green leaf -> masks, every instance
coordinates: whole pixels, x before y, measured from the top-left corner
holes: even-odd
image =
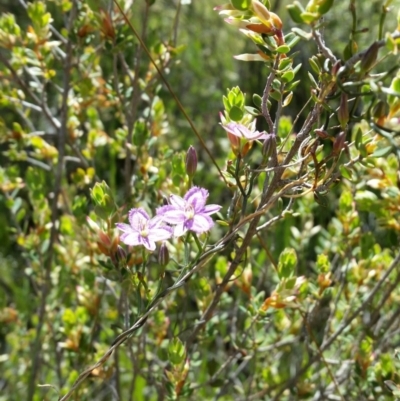
[[[350,169],[342,165],[339,167],[341,175],[345,178],[349,180],[353,179],[352,178],[352,173]]]
[[[285,92],[293,91],[293,89],[297,87],[299,85],[300,81],[300,80],[292,82],[290,84],[285,87]]]
[[[326,273],[330,271],[330,264],[328,256],[325,254],[321,254],[317,256],[316,266],[316,270],[321,273]]]
[[[272,92],[271,91],[270,96],[271,98],[277,101],[280,101],[282,96],[282,94],[280,92],[276,91]]]
[[[244,108],[246,112],[254,116],[258,116],[260,115],[260,111],[257,109],[253,107],[249,106],[245,106]]]
[[[376,149],[370,156],[370,157],[377,158],[384,157],[388,155],[392,152],[393,148],[392,146],[387,146],[389,147],[380,148]]]
[[[285,58],[281,60],[279,64],[278,70],[282,72],[291,66],[293,62],[293,60],[289,58]]]
[[[239,121],[243,118],[244,114],[243,110],[240,108],[236,106],[233,106],[229,111],[229,116],[232,121]]]
[[[295,74],[293,70],[288,70],[290,71],[287,71],[283,74],[282,74],[281,78],[282,82],[287,83],[291,82],[294,79],[295,75]]]
[[[286,43],[290,48],[291,49],[292,49],[300,42],[301,38],[299,36],[295,36],[294,38]],[[290,55],[290,57],[294,56],[292,55],[294,54]]]
[[[296,266],[297,266],[297,256],[295,250],[292,248],[285,248],[281,254],[279,258],[278,269],[278,275],[281,280],[284,279],[292,277],[294,275]]]
[[[285,284],[285,289],[290,290],[292,290],[294,287],[296,283],[297,279],[296,277],[292,277],[288,279]]]
[[[356,149],[359,149],[360,147],[361,142],[362,144],[362,139],[363,133],[360,127],[358,127],[355,137],[355,145]]]
[[[286,6],[287,9],[291,18],[295,23],[300,23],[298,24],[304,23],[303,19],[301,15],[305,10],[304,9],[301,4],[297,1],[293,2],[295,3]]]
[[[289,105],[293,98],[293,92],[289,92],[289,93],[285,98],[282,104],[282,107],[285,107]]]
[[[310,58],[309,61],[311,67],[314,72],[319,75],[321,72],[320,66],[318,65],[318,61],[316,57],[314,56]]]
[[[116,207],[113,197],[113,195],[109,187],[104,180],[100,183],[96,183],[91,190],[91,197],[95,204],[95,213],[102,219],[108,219],[111,215],[115,213]]]
[[[361,156],[365,158],[366,156],[367,158],[368,154],[366,147],[364,143],[361,143],[359,146],[359,151]]]
[[[248,10],[250,6],[251,2],[250,0],[231,0],[231,4],[234,5],[232,6],[238,10],[245,11],[243,10]]]
[[[360,211],[369,211],[374,210],[378,198],[376,194],[372,192],[367,190],[362,190],[364,191],[358,191],[355,196],[355,200],[357,204]]]
[[[147,138],[149,137],[149,133],[146,122],[143,120],[137,120],[135,123],[133,131],[133,143],[134,145],[139,147],[143,146],[146,142]]]
[[[293,32],[300,37],[300,38],[308,41],[309,40],[312,38],[312,33],[309,33],[299,28],[295,27],[293,29],[292,27],[292,32]]]
[[[47,178],[44,171],[39,169],[31,168],[33,167],[28,167],[26,174],[26,184],[30,192],[30,196],[35,200],[40,200],[44,199],[46,191],[46,186]]]
[[[334,2],[334,0],[325,0],[319,5],[318,10],[318,12],[322,15],[327,13],[330,9],[332,6]]]
[[[253,102],[256,107],[260,109],[261,109],[262,105],[262,100],[261,96],[257,94],[253,94]]]
[[[52,20],[50,13],[46,12],[46,6],[44,2],[40,1],[36,1],[32,3],[28,3],[27,8],[27,12],[32,22],[33,27],[37,35],[41,38],[47,38],[49,32],[50,24]]]
[[[147,383],[143,376],[139,375],[135,375],[135,383],[133,387],[134,388],[133,399],[136,401],[145,401],[145,396],[144,396]]]
[[[316,21],[320,18],[320,14],[319,13],[309,12],[306,11],[301,14],[302,21],[308,24],[310,24]]]
[[[312,74],[308,71],[308,75],[310,79],[312,87],[315,89],[318,89],[318,85],[315,79]]]
[[[283,54],[290,52],[290,47],[287,45],[282,45],[278,47],[277,46],[276,50],[278,53]]]
[[[182,153],[175,153],[172,159],[172,178],[174,186],[179,187],[186,177],[185,163],[184,154]]]
[[[179,365],[185,360],[186,356],[186,352],[184,344],[183,344],[179,338],[175,337],[171,341],[168,346],[168,357],[171,364],[175,365]]]

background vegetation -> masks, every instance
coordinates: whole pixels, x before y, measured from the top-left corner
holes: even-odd
[[[371,0],[367,8],[352,0],[335,0],[330,10],[300,22],[291,20],[287,7],[297,11],[299,2],[281,1],[264,2],[282,21],[285,36],[293,29],[301,39],[283,54],[274,49],[270,61],[249,63],[233,59],[234,55],[257,52],[256,45],[212,10],[219,2],[142,0],[114,2],[59,0],[19,2],[5,1],[0,7],[0,250],[0,400],[51,400],[55,399],[102,400],[395,400],[400,363],[395,352],[400,340],[399,155],[398,143],[400,98],[398,4],[394,1]],[[168,242],[169,263],[158,254],[122,244],[115,223],[126,222],[129,209],[143,206],[151,215],[173,194],[183,196],[191,185],[184,161],[190,144],[197,150],[198,164],[192,183],[210,191],[208,203],[222,205],[210,234]],[[268,94],[276,138],[268,146],[255,142],[249,153],[235,149],[220,124],[220,111],[237,124],[245,124],[257,114],[257,129],[272,132],[260,103],[268,78],[277,72],[281,53],[294,60],[286,72],[300,66],[289,82],[282,81],[282,73],[275,74],[278,84]],[[231,1],[237,8],[231,17],[244,20],[255,12],[247,1]],[[276,97],[298,79],[291,101],[283,108],[284,95]],[[377,57],[362,57],[373,43],[380,43]],[[339,68],[359,53],[361,57],[339,76]],[[290,161],[299,163],[293,166],[282,167],[294,148]],[[310,115],[319,114],[305,133]],[[151,55],[147,53],[132,29],[136,30]],[[302,1],[304,7],[325,2]],[[327,86],[332,90],[326,97],[321,95]],[[321,34],[325,48],[316,42]]]

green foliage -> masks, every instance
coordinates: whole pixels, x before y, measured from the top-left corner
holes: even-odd
[[[368,9],[353,1],[312,0],[307,2],[233,1],[215,8],[233,26],[223,30],[209,3],[181,2],[176,8],[162,1],[104,3],[57,0],[49,2],[34,0],[17,6],[7,1],[0,19],[0,223],[4,229],[0,231],[0,400],[78,399],[83,400],[199,400],[298,400],[303,399],[392,400],[399,396],[398,326],[400,209],[399,170],[400,95],[398,13],[390,2],[373,0]],[[142,246],[130,246],[124,237],[130,208],[141,208],[152,217],[175,196],[184,196],[193,185],[206,189],[209,205],[222,205],[217,214],[200,218],[217,222],[210,232],[189,231],[158,244],[155,253]],[[181,214],[189,217],[205,206],[198,199],[184,206]],[[146,237],[147,226],[142,222],[134,235]],[[191,167],[187,160],[188,145],[193,145]],[[236,60],[259,62],[241,64],[231,58],[237,52]],[[230,28],[239,28],[243,39]]]

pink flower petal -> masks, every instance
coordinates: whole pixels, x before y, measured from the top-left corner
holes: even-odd
[[[168,227],[161,227],[157,228],[153,228],[149,233],[148,238],[153,241],[162,241],[170,238],[172,234],[171,229]]]
[[[136,246],[141,244],[141,237],[138,232],[132,232],[128,233],[125,233],[120,236],[121,241],[127,245],[130,246]]]
[[[184,208],[186,203],[184,199],[176,195],[170,195],[170,199],[169,199],[172,206],[180,208]]]
[[[185,200],[193,206],[196,212],[200,212],[203,209],[207,199],[208,195],[208,191],[202,188],[196,187],[192,187],[186,194],[184,198]]]
[[[145,246],[148,250],[153,251],[156,249],[156,245],[154,241],[147,237],[140,237],[141,243],[144,247]]]
[[[203,214],[204,213],[208,215],[218,212],[221,208],[222,206],[216,204],[212,204],[210,205],[206,205],[203,210]]]
[[[184,223],[179,223],[181,224],[176,225],[174,229],[174,235],[175,237],[179,237],[183,235],[187,232],[187,228],[185,227]]]
[[[199,215],[195,215],[190,226],[190,229],[195,232],[199,234],[208,231],[213,227],[214,223],[212,219],[207,215],[203,214],[197,214]]]
[[[168,223],[171,224],[177,224],[182,223],[184,222],[186,217],[185,214],[185,210],[176,209],[174,210],[170,210],[166,212],[162,215],[163,220]]]
[[[128,216],[129,220],[130,223],[133,228],[140,230],[147,222],[150,218],[149,216],[143,208],[138,208],[136,209],[131,209]]]
[[[245,126],[241,124],[231,122],[227,124],[222,126],[227,132],[236,136],[240,138],[244,138],[250,140],[262,139],[266,139],[267,135],[258,131],[249,129]]]
[[[116,226],[118,229],[126,233],[134,232],[133,231],[133,230],[131,226],[127,224],[123,223],[117,223]]]

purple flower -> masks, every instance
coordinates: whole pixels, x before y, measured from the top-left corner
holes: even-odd
[[[253,125],[252,123],[252,129],[250,129],[243,125],[238,123],[232,122],[222,125],[222,126],[228,133],[237,137],[242,138],[249,140],[266,139],[267,135],[263,132],[258,132],[260,131],[255,130],[255,120]]]
[[[137,246],[142,245],[151,251],[155,250],[156,246],[155,242],[166,240],[172,236],[172,230],[170,227],[163,225],[162,221],[158,216],[151,219],[143,208],[130,209],[128,216],[130,224],[118,223],[116,224],[117,228],[123,232],[120,237],[120,240],[127,245],[132,246]]]
[[[157,209],[157,214],[164,221],[175,226],[174,231],[174,235],[177,237],[181,236],[189,230],[199,234],[203,233],[210,230],[214,224],[213,220],[210,217],[210,215],[219,211],[222,206],[216,205],[205,205],[208,196],[208,192],[205,188],[193,187],[186,194],[183,199],[176,195],[170,195],[170,205],[164,206]]]

